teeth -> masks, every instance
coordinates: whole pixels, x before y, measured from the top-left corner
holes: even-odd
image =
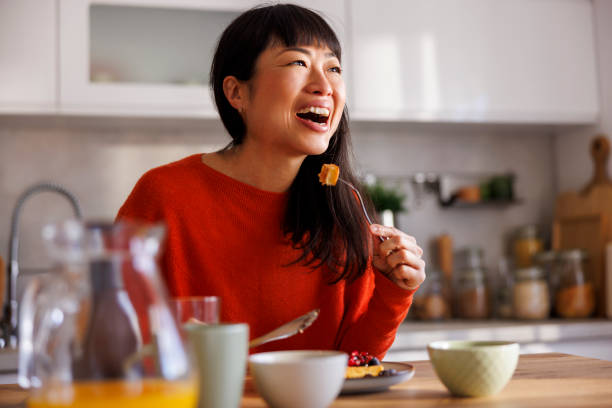
[[[317,114],[323,116],[329,116],[329,111],[327,108],[323,108],[311,106],[303,109],[298,112],[299,113],[309,113],[309,112]]]

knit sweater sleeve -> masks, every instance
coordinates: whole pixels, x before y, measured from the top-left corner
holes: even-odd
[[[361,278],[354,282],[347,283],[345,291],[345,311],[336,342],[336,348],[349,353],[355,350],[365,351],[382,359],[394,341],[397,329],[406,316],[412,301],[412,297],[416,290],[405,290],[399,287],[374,268],[370,266]]]

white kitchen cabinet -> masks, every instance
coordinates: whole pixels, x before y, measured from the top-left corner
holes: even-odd
[[[55,113],[57,98],[57,71],[56,0],[0,0],[0,113]]]
[[[450,1],[440,0],[383,0],[376,2],[353,0],[348,3],[350,27],[352,66],[350,105],[353,119],[376,120],[536,123],[594,123],[599,113],[594,32],[591,1],[586,0],[475,0]]]
[[[217,116],[207,82],[214,47],[221,32],[233,18],[248,8],[261,2],[253,0],[183,0],[179,1],[157,0],[60,0],[60,109],[63,114],[79,114],[163,116],[212,118]],[[343,1],[304,1],[296,2],[322,11],[328,16],[332,25],[343,33],[342,18],[344,14]]]

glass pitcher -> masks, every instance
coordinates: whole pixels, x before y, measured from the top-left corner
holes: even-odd
[[[131,223],[84,223],[70,220],[60,223],[47,225],[43,230],[43,238],[56,267],[52,273],[32,280],[26,289],[21,306],[19,328],[19,382],[22,387],[31,388],[28,407],[193,407],[197,401],[195,377],[176,323],[169,309],[164,285],[158,272],[156,258],[159,253],[164,233],[164,227]]]

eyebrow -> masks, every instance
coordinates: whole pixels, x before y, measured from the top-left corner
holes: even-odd
[[[278,53],[277,56],[289,51],[294,51],[302,53],[308,56],[312,56],[312,55],[311,51],[305,48],[299,47],[293,46],[295,47],[289,47],[285,48]],[[329,58],[337,57],[335,53],[331,52],[329,52],[324,55]]]

